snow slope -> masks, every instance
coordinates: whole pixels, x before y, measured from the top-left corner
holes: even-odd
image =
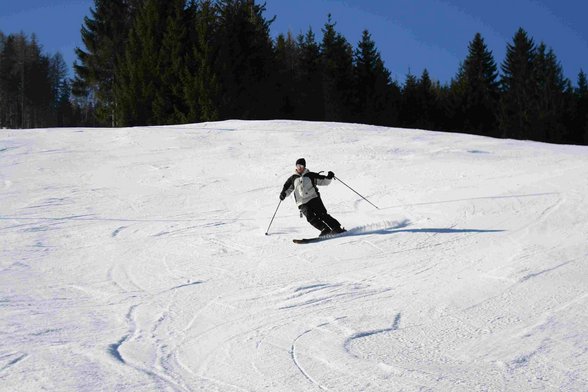
[[[281,121],[230,121],[181,126],[101,129],[0,130],[0,391],[147,391],[477,391],[588,391],[588,147],[562,146],[452,134],[346,124]],[[263,235],[279,202],[278,195],[298,157],[305,157],[311,171],[329,170],[381,208],[375,209],[338,181],[320,190],[328,211],[353,233],[317,244],[296,245],[290,240],[317,234],[299,215],[291,196],[281,204],[268,236]]]

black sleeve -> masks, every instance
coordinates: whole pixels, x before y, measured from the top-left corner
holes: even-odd
[[[310,172],[306,174],[306,176],[312,179],[317,179],[322,180],[327,179],[327,177],[323,175],[314,172]]]
[[[287,192],[288,189],[293,188],[293,180],[295,176],[294,175],[290,177],[289,177],[287,181],[285,182],[283,187],[282,192]]]

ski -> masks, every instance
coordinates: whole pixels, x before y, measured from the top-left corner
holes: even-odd
[[[313,238],[294,239],[293,238],[293,242],[297,244],[305,244],[309,243],[318,242],[324,240],[324,238],[322,237],[315,237]]]
[[[343,231],[345,232],[334,234],[330,234],[322,236],[312,238],[294,239],[293,240],[294,243],[299,244],[303,244],[319,242],[343,236],[347,233],[347,231]]]

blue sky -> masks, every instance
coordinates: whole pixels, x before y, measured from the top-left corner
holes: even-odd
[[[290,31],[295,34],[307,31],[311,26],[319,40],[322,35],[321,30],[330,12],[337,28],[355,47],[363,30],[368,28],[388,68],[396,80],[403,82],[408,71],[418,75],[427,67],[432,78],[446,83],[453,77],[467,53],[467,46],[477,31],[481,33],[499,65],[503,61],[506,47],[519,27],[523,27],[537,43],[543,41],[554,50],[563,66],[565,74],[575,85],[580,68],[588,73],[588,23],[584,20],[588,14],[588,3],[581,0],[393,0],[267,0],[265,17],[277,16],[271,28],[273,36]],[[22,32],[29,35],[35,33],[47,53],[61,52],[70,68],[75,59],[74,48],[81,45],[80,30],[85,15],[94,4],[93,0],[0,0],[0,29],[4,34]]]

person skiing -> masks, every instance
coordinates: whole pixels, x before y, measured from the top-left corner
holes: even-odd
[[[294,193],[294,197],[298,207],[309,223],[321,232],[319,236],[342,233],[346,231],[337,220],[328,214],[320,196],[317,186],[329,185],[334,176],[333,172],[329,171],[327,176],[309,171],[306,167],[306,162],[304,158],[300,158],[296,162],[295,174],[288,178],[284,185],[279,197],[282,201],[292,193]]]

